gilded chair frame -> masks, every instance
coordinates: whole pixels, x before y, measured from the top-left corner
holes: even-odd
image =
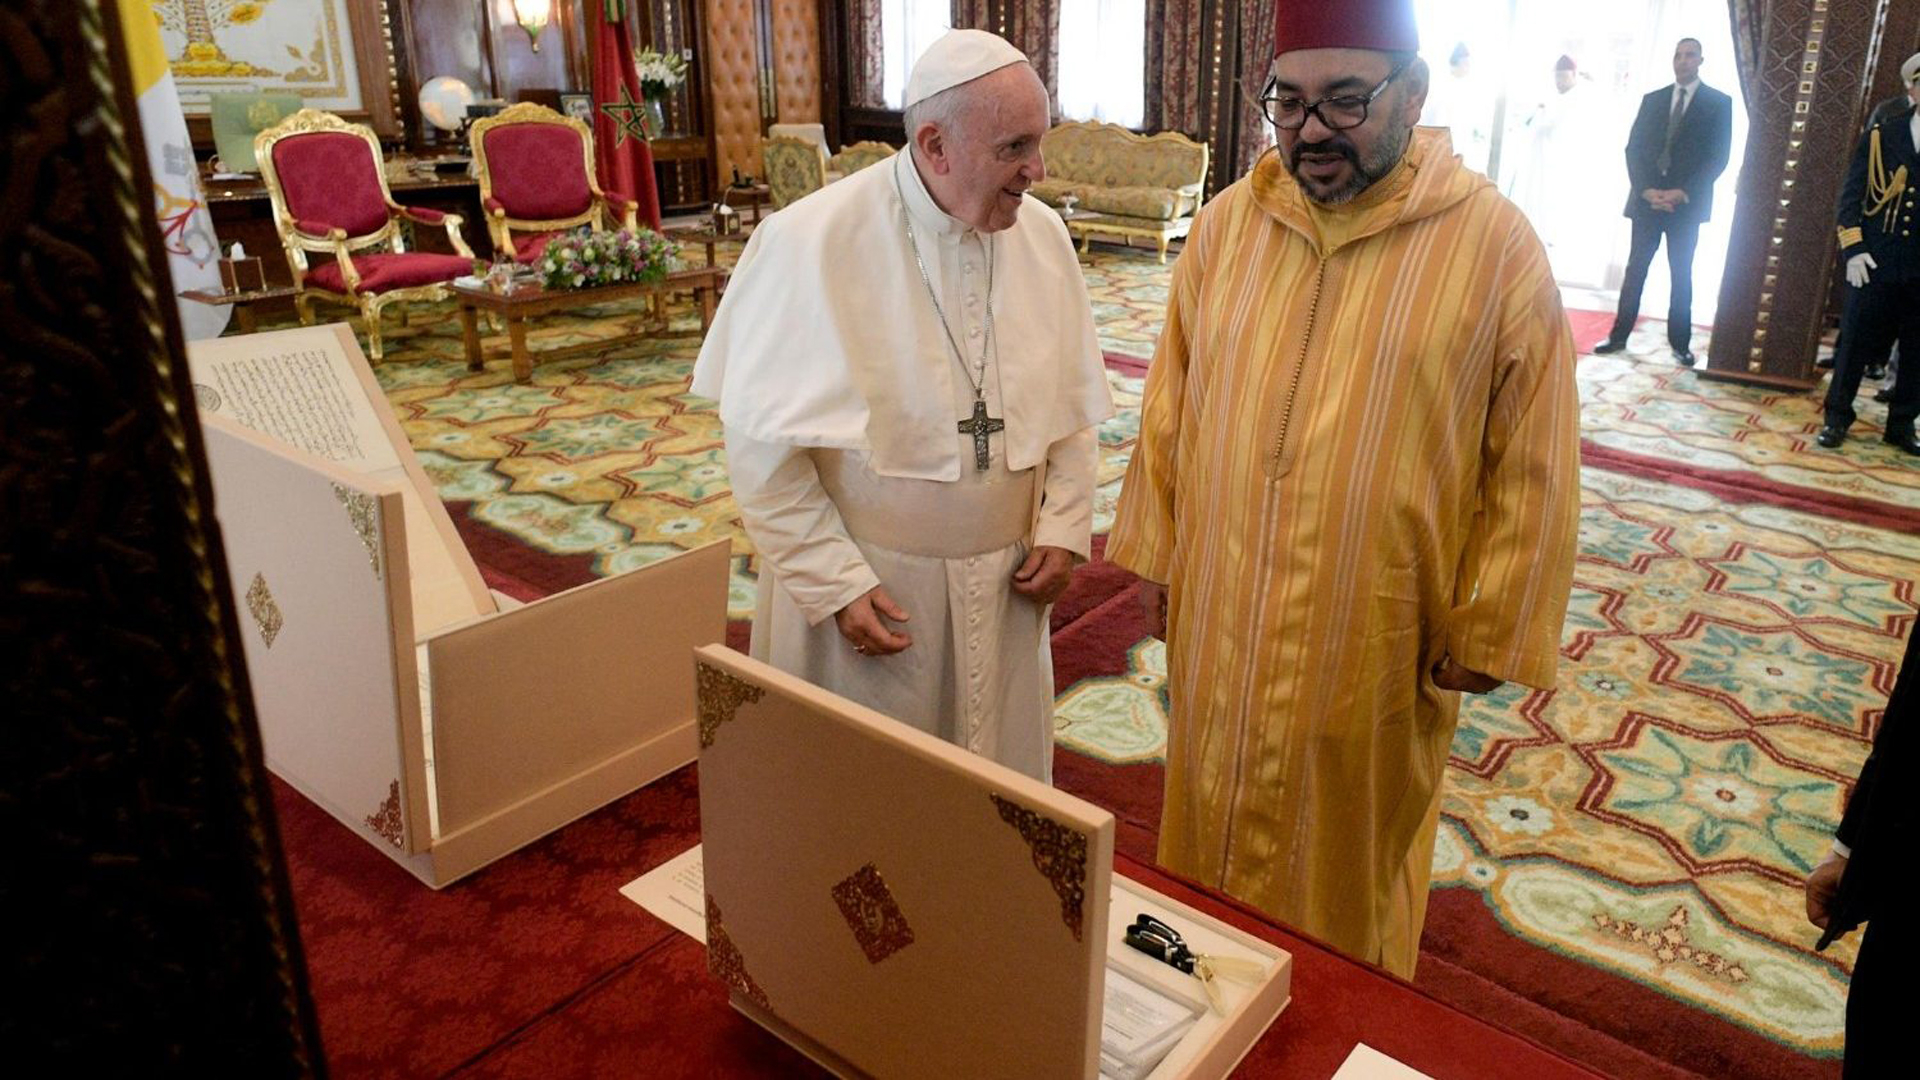
[[[898,148],[882,141],[866,140],[844,146],[829,159],[829,168],[845,175],[851,175],[859,170],[888,159],[898,152]]]
[[[547,233],[588,225],[594,232],[604,231],[604,223],[616,222],[629,232],[637,229],[636,202],[610,197],[599,187],[595,173],[593,134],[588,124],[534,102],[519,102],[498,113],[475,120],[469,125],[469,143],[480,190],[481,204],[486,216],[495,251],[516,254],[519,250],[512,240],[512,232]],[[504,207],[493,207],[493,180],[486,152],[486,134],[494,128],[523,123],[553,124],[570,128],[578,135],[583,157],[584,175],[593,199],[586,211],[570,217],[551,219],[526,219],[509,217]]]
[[[352,252],[383,246],[396,255],[406,252],[405,222],[436,223],[393,200],[387,180],[384,156],[374,130],[320,110],[303,109],[255,135],[254,148],[261,175],[269,195],[274,223],[296,289],[295,306],[303,324],[313,325],[312,301],[320,299],[357,309],[365,325],[372,360],[384,357],[380,318],[383,308],[398,303],[443,301],[449,294],[444,285],[409,286],[372,294],[358,291],[362,278],[351,257]],[[337,226],[324,236],[301,232],[287,204],[272,149],[282,139],[323,132],[357,135],[367,143],[388,217],[385,226],[371,233],[352,237]],[[344,294],[308,283],[307,252],[330,254],[338,261],[347,290]],[[460,230],[465,218],[450,211],[438,217],[456,254],[475,259]]]
[[[783,134],[768,136],[762,143],[763,170],[769,189],[769,199],[774,209],[778,210],[823,187],[827,184],[828,158],[824,145],[807,138]],[[805,160],[815,163],[812,177],[813,185],[799,192],[782,182],[785,178],[775,164],[783,152],[789,153],[795,161]]]

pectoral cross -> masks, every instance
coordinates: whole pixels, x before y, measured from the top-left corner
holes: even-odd
[[[976,469],[983,472],[989,468],[989,437],[992,433],[1004,431],[1004,419],[989,417],[983,398],[976,394],[971,420],[958,421],[957,429],[959,433],[972,435],[974,443]]]

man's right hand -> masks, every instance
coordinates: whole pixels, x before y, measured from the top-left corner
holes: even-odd
[[[1138,596],[1148,633],[1154,637],[1164,640],[1167,632],[1168,592],[1166,586],[1142,579]]]
[[[1824,930],[1828,927],[1831,913],[1830,906],[1837,893],[1840,880],[1845,871],[1847,859],[1834,852],[1815,868],[1805,880],[1804,888],[1807,917],[1812,924]]]
[[[908,621],[910,615],[896,604],[882,586],[877,586],[839,611],[834,615],[838,630],[853,646],[856,652],[871,656],[891,655],[903,651],[913,643],[910,636],[892,631],[886,622],[903,623]]]
[[[1877,263],[1870,254],[1864,252],[1850,258],[1846,265],[1846,275],[1849,285],[1855,288],[1863,288],[1871,280],[1871,271],[1877,268]]]

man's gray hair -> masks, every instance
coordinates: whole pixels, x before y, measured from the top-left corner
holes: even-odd
[[[963,119],[970,103],[964,92],[968,84],[962,83],[925,98],[906,108],[903,114],[903,125],[908,145],[914,144],[919,129],[929,123],[933,124],[949,137],[955,137],[963,125]]]

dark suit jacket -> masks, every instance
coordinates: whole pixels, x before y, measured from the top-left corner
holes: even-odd
[[[1915,108],[1911,104],[1881,120],[1865,134],[1857,145],[1842,192],[1837,215],[1842,263],[1860,253],[1870,253],[1878,267],[1872,272],[1875,279],[1890,282],[1920,282],[1920,236],[1914,235],[1916,204],[1920,204],[1920,152],[1915,151],[1910,124]],[[1873,143],[1878,135],[1882,167],[1889,176],[1904,166],[1908,175],[1908,187],[1896,205],[1869,216],[1865,214]]]
[[[1628,217],[1665,217],[1663,212],[1653,210],[1640,196],[1647,189],[1682,189],[1689,199],[1673,211],[1673,219],[1704,222],[1711,217],[1714,184],[1729,163],[1732,125],[1732,103],[1729,96],[1701,82],[1697,85],[1672,144],[1669,167],[1664,173],[1657,167],[1671,114],[1673,86],[1668,86],[1645,95],[1630,134],[1625,153],[1631,186],[1624,214]]]
[[[1818,949],[1864,922],[1893,912],[1912,913],[1912,895],[1902,889],[1916,841],[1914,736],[1916,725],[1920,725],[1920,627],[1910,634],[1905,656],[1870,755],[1849,799],[1836,837],[1852,850],[1830,910],[1830,925],[1819,941]]]

